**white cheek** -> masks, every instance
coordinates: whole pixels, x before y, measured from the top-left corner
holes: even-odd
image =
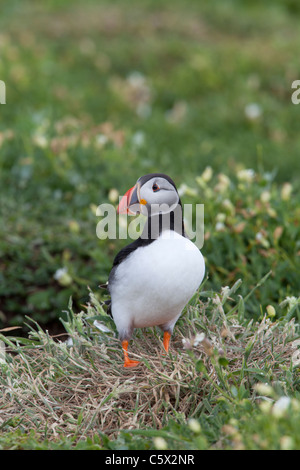
[[[144,186],[143,188],[142,186],[140,193],[140,197],[144,199],[148,202],[148,201],[153,199],[153,195],[156,193],[153,193],[152,186],[151,188],[146,186]]]
[[[178,204],[179,198],[175,191],[169,191],[161,189],[160,191],[155,192],[151,189],[143,188],[140,194],[140,199],[144,199],[147,201],[147,205],[142,207],[142,211],[141,211],[143,215],[148,215],[151,207],[151,214],[154,215],[160,213],[168,213],[174,210]]]

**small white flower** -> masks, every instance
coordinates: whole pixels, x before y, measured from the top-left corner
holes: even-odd
[[[207,166],[203,172],[201,176],[203,181],[206,182],[210,181],[212,177],[213,173],[213,171],[211,167],[209,166]]]
[[[285,183],[282,187],[281,192],[281,196],[282,200],[286,201],[289,200],[292,192],[292,185],[289,183]]]
[[[72,279],[68,272],[67,268],[59,268],[55,273],[53,277],[54,277],[54,279],[58,281],[58,283],[62,285],[63,286],[67,286],[71,284],[72,283]]]
[[[202,342],[205,338],[205,334],[203,333],[197,333],[194,339],[193,344],[194,346],[198,346],[198,344]]]
[[[289,310],[296,306],[296,305],[300,303],[300,297],[298,298],[297,298],[294,296],[287,296],[284,301],[283,300],[280,304],[280,308],[281,307],[288,305]]]
[[[230,290],[229,286],[223,286],[221,289],[222,296],[223,294],[226,295],[224,294],[228,295]]]
[[[137,71],[132,71],[127,77],[127,79],[128,83],[134,87],[138,87],[142,85],[146,82],[146,80],[144,76],[141,72]]]
[[[264,414],[269,414],[272,407],[272,405],[271,401],[268,400],[270,399],[266,399],[262,401],[261,402],[259,406],[261,410]]]
[[[251,103],[247,105],[246,105],[244,110],[245,114],[246,117],[250,120],[254,120],[258,119],[261,115],[262,113],[262,109],[260,105],[256,103]]]
[[[296,412],[299,412],[300,408],[300,404],[299,400],[298,400],[295,398],[294,397],[291,401],[292,410]]]
[[[103,147],[108,141],[108,137],[106,135],[102,134],[98,134],[96,138],[96,145],[99,147]]]
[[[272,408],[272,415],[278,418],[283,417],[288,409],[291,403],[291,399],[289,397],[285,396],[283,396],[276,401]]]
[[[221,288],[221,292],[222,300],[224,301],[229,296],[230,290],[229,286],[225,286]]]
[[[98,206],[95,204],[91,203],[89,207],[90,207],[91,212],[95,215],[97,215],[98,210]]]
[[[216,216],[216,221],[219,222],[225,222],[226,218],[226,214],[222,213],[218,213]]]
[[[39,147],[42,148],[46,148],[48,144],[48,141],[46,136],[42,134],[36,133],[33,138],[33,142]]]
[[[255,171],[252,169],[243,169],[238,171],[237,176],[240,181],[248,182],[252,182],[254,180],[255,176]]]
[[[183,348],[187,350],[193,349],[192,348],[192,344],[190,340],[185,338],[183,339],[182,340]]]
[[[268,182],[272,182],[274,178],[274,176],[272,172],[264,172],[263,174],[263,178]]]
[[[261,201],[264,203],[266,203],[270,201],[271,197],[271,193],[268,191],[263,191],[260,196]]]
[[[184,183],[183,184],[182,183],[178,189],[178,193],[180,197],[184,196],[185,195],[195,197],[193,196],[197,196],[197,190],[192,188],[188,186]]]
[[[192,431],[196,434],[199,434],[201,431],[201,427],[199,422],[195,419],[192,418],[188,420],[188,425],[191,430]]]
[[[235,212],[235,208],[232,202],[227,198],[223,200],[222,205],[222,206],[232,214],[236,213]]]
[[[223,231],[225,228],[225,226],[223,222],[217,222],[215,226],[215,230],[218,231]]]
[[[165,439],[161,437],[155,437],[153,440],[155,448],[158,450],[167,450],[168,446],[167,447],[167,443]]]
[[[267,212],[271,218],[275,218],[277,217],[277,213],[272,207],[268,207],[267,210]]]
[[[226,191],[229,188],[230,184],[230,180],[228,176],[222,173],[218,174],[218,183],[215,187],[215,190],[222,193]]]
[[[58,280],[62,278],[67,272],[67,269],[65,268],[61,268],[59,269],[55,272],[55,273],[53,277],[54,277],[54,279]]]
[[[258,242],[265,248],[266,248],[266,249],[270,247],[270,243],[269,242],[261,232],[258,232],[255,237]]]
[[[291,306],[293,306],[299,303],[299,298],[297,298],[294,296],[287,296],[286,299],[290,305]]]
[[[142,131],[138,131],[134,133],[132,137],[132,144],[136,147],[142,147],[145,143],[145,133]]]
[[[69,347],[72,347],[74,343],[73,344],[73,339],[72,337],[68,337],[68,338],[65,343],[67,343],[65,344]]]
[[[113,188],[109,190],[108,197],[109,201],[113,203],[117,202],[119,197],[119,193],[117,189]]]
[[[224,173],[220,173],[218,176],[218,178],[220,182],[221,183],[225,186],[228,187],[230,184],[230,178],[226,175]]]
[[[259,383],[254,386],[254,387],[257,393],[258,393],[263,396],[267,396],[271,397],[274,395],[274,391],[273,389],[270,385],[262,383]]]

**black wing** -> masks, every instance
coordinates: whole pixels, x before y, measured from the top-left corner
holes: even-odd
[[[148,239],[144,239],[138,238],[138,239],[126,246],[122,249],[120,251],[116,256],[113,262],[113,265],[109,275],[108,282],[104,284],[99,285],[99,287],[105,289],[110,292],[109,286],[114,282],[115,273],[116,269],[120,263],[124,261],[130,254],[138,248],[149,244],[154,240]],[[103,302],[107,307],[107,314],[112,317],[111,308],[111,298]]]
[[[112,269],[109,275],[108,282],[108,291],[109,289],[109,285],[113,282],[116,269],[128,256],[138,248],[141,247],[145,246],[151,243],[153,240],[149,239],[145,239],[139,238],[122,249],[121,249],[114,259]]]
[[[145,239],[139,238],[134,241],[120,250],[120,251],[116,256],[113,262],[113,268],[117,266],[123,261],[134,251],[138,248],[141,247],[145,246],[149,244],[155,240],[149,239]]]

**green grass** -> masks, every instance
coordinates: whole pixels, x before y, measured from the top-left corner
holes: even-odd
[[[95,237],[97,221],[93,208],[108,200],[110,189],[115,188],[122,194],[141,175],[155,170],[169,173],[179,186],[183,183],[193,186],[207,165],[212,166],[214,173],[223,172],[231,179],[236,176],[236,165],[252,168],[259,173],[274,172],[274,185],[290,181],[295,185],[292,200],[291,233],[286,235],[295,241],[288,248],[287,259],[282,261],[276,285],[271,285],[267,297],[269,303],[285,296],[285,284],[290,292],[298,284],[289,268],[297,256],[299,170],[298,107],[291,103],[291,82],[298,77],[297,57],[299,45],[297,31],[298,11],[291,13],[292,3],[274,2],[263,6],[258,2],[223,2],[219,6],[192,2],[189,9],[181,2],[162,1],[159,6],[151,2],[86,2],[43,2],[43,6],[31,1],[14,1],[2,6],[0,78],[6,82],[7,104],[1,106],[0,126],[1,138],[0,160],[1,174],[1,284],[0,288],[2,324],[22,324],[25,315],[30,315],[39,322],[47,324],[61,315],[71,294],[78,307],[87,299],[87,284],[95,290],[98,283],[106,280],[114,256],[122,242],[102,243]],[[231,233],[208,242],[203,250],[207,259],[210,276],[211,287],[218,288],[231,282],[236,274],[225,265],[235,266],[248,242],[242,239],[228,251]],[[212,233],[219,204],[206,200],[206,195],[201,191],[196,201],[207,205],[205,230]],[[252,285],[279,260],[255,259],[257,270],[249,281]],[[53,277],[57,269],[67,268],[71,277],[69,285],[61,286]],[[252,121],[245,115],[245,107],[253,102],[259,104],[261,115]],[[279,201],[273,202],[284,212],[287,207]],[[253,220],[253,228],[258,229],[257,221]],[[267,190],[272,183],[264,182]]]
[[[16,410],[18,394],[5,392],[0,408],[10,403],[6,422],[1,422],[0,448],[76,448],[149,448],[162,445],[172,448],[272,448],[299,447],[298,381],[296,372],[285,352],[284,330],[296,322],[293,336],[299,335],[300,201],[298,124],[300,107],[291,103],[291,83],[299,78],[299,5],[294,0],[205,2],[161,1],[56,1],[12,0],[1,5],[0,30],[0,79],[6,83],[6,105],[0,105],[0,329],[22,326],[20,341],[7,371],[2,368],[1,386],[8,391],[8,379],[22,370],[26,386],[21,387],[22,399],[29,400],[23,412]],[[127,402],[107,400],[114,417],[111,426],[105,427],[96,389],[92,387],[92,404],[82,400],[81,390],[66,412],[77,417],[58,412],[41,397],[51,384],[60,408],[79,379],[88,389],[98,371],[94,364],[113,365],[111,380],[130,386],[130,378],[118,369],[120,349],[115,342],[103,359],[97,334],[91,332],[86,315],[99,315],[101,309],[93,304],[89,313],[70,315],[66,310],[71,296],[75,313],[89,302],[90,287],[95,303],[106,298],[97,286],[106,280],[115,254],[127,241],[97,239],[95,207],[104,202],[114,202],[112,188],[123,194],[141,175],[154,171],[169,173],[180,188],[183,203],[205,204],[205,241],[202,251],[205,257],[208,277],[203,288],[206,294],[188,311],[188,322],[178,325],[183,338],[206,328],[216,320],[221,332],[223,317],[216,317],[211,300],[241,279],[235,299],[224,302],[223,309],[229,321],[237,321],[245,336],[240,340],[241,356],[246,354],[248,334],[255,337],[268,311],[278,331],[270,341],[283,355],[263,356],[267,363],[235,366],[203,352],[183,352],[180,340],[165,366],[176,375],[175,383],[167,385],[161,368],[157,373],[152,333],[137,337],[148,344],[151,352],[148,366],[158,394],[150,397],[150,410],[143,410],[141,396]],[[280,418],[258,400],[254,383],[264,381],[272,386],[271,406],[283,395],[291,396],[291,408]],[[61,317],[67,330],[78,342],[73,355],[66,347],[68,374],[62,371],[61,356],[64,346],[56,344],[50,336],[63,331]],[[200,399],[195,389],[202,386],[208,364],[220,382],[220,389],[206,387]],[[179,378],[175,366],[177,355],[184,370],[195,374],[194,390],[186,391],[185,377]],[[180,393],[190,406],[181,410],[175,393]],[[127,417],[134,417],[134,432],[125,431]],[[34,337],[27,316],[40,325]],[[55,373],[43,376],[38,360]],[[195,417],[202,431],[194,431],[189,419]],[[268,361],[275,365],[276,377],[271,377]],[[172,396],[171,405],[164,395],[165,387]],[[57,279],[57,271],[63,268],[67,275]],[[33,346],[26,342],[29,333],[35,338]],[[15,330],[4,330],[3,335],[15,335]],[[62,388],[56,396],[55,380]],[[157,443],[156,437],[163,437],[167,443]],[[30,376],[35,378],[33,389],[30,385]],[[45,424],[51,416],[53,427]],[[256,370],[263,370],[263,380]],[[143,372],[138,379],[144,384]]]
[[[64,324],[69,342],[52,338],[37,325],[29,322],[31,331],[28,338],[0,336],[7,349],[1,362],[0,391],[1,423],[0,448],[68,449],[170,449],[263,449],[298,448],[300,419],[298,329],[294,319],[290,319],[292,305],[288,306],[285,317],[275,323],[267,313],[257,324],[244,320],[241,300],[247,304],[248,299],[238,294],[241,284],[240,280],[230,288],[222,289],[221,293],[204,291],[195,297],[176,328],[170,353],[162,357],[162,337],[155,329],[137,331],[131,346],[131,355],[141,361],[139,368],[128,370],[122,367],[122,353],[114,325],[92,292],[87,308],[83,311],[75,313],[71,304]],[[109,330],[103,333],[98,326],[99,322]],[[255,287],[262,289],[265,279]]]

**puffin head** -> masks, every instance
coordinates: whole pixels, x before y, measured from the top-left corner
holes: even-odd
[[[180,205],[180,199],[174,182],[169,176],[161,173],[150,173],[139,178],[134,186],[128,190],[120,201],[117,211],[118,214],[123,214],[125,213],[134,215],[140,213],[152,216],[158,214],[166,214],[174,210],[179,203]]]

